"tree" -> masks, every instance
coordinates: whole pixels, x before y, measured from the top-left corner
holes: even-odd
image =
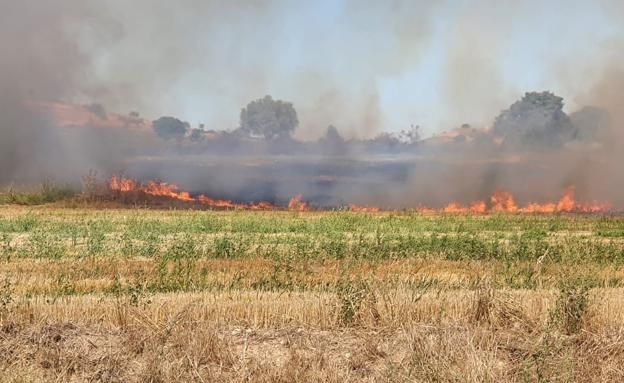
[[[240,120],[241,130],[247,134],[252,136],[263,137],[268,140],[283,138],[289,137],[298,125],[298,120],[296,111],[291,103],[278,100],[274,100],[268,95],[263,98],[250,102],[247,106],[241,110]]]
[[[105,108],[102,104],[98,103],[91,103],[93,104],[84,105],[83,107],[88,111],[94,115],[104,120],[108,119],[107,118],[107,113]]]
[[[340,134],[337,129],[337,128],[332,125],[329,125],[327,129],[325,137],[325,141],[331,144],[338,143],[344,143],[344,139]]]
[[[336,127],[329,125],[326,131],[325,136],[320,138],[318,142],[323,153],[327,155],[336,156],[340,156],[344,155],[348,152],[347,148],[347,144],[344,138],[341,136]]]
[[[173,117],[167,117],[165,116],[153,121],[152,126],[157,135],[166,140],[173,139],[179,140],[183,139],[186,135],[189,128],[190,128],[190,124]]]
[[[420,126],[418,125],[410,125],[410,128],[408,129],[401,130],[400,134],[399,132],[398,138],[401,143],[410,144],[416,144],[420,139]]]
[[[501,137],[506,145],[513,147],[554,147],[559,146],[574,138],[575,130],[569,118],[563,111],[563,99],[550,92],[530,92],[525,94],[523,98],[513,104],[496,118],[493,128],[494,135]]]
[[[203,129],[192,129],[190,130],[189,139],[194,142],[199,142],[203,140],[205,131]]]

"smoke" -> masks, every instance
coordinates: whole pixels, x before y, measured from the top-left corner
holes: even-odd
[[[100,122],[130,126],[141,124],[137,117],[116,115],[115,120],[107,121],[109,114],[101,103],[93,102],[98,92],[89,84],[94,74],[94,59],[92,51],[83,46],[86,40],[95,45],[108,40],[114,35],[114,22],[98,13],[97,3],[74,0],[47,2],[27,0],[17,2],[1,0],[2,11],[0,15],[0,124],[0,183],[34,184],[49,179],[64,182],[78,183],[81,175],[91,170],[98,170],[104,173],[123,168],[124,157],[139,152],[151,140],[126,130],[108,131],[94,127]],[[77,115],[86,114],[90,116],[86,122],[79,122],[80,129],[60,129],[59,112]],[[80,103],[82,99],[88,101],[83,110],[67,103]]]
[[[96,103],[91,103],[93,104],[85,105],[84,107],[87,111],[93,114],[99,118],[105,120],[107,119],[107,113],[105,108],[102,104]]]
[[[41,107],[41,103],[56,103],[80,98],[89,92],[82,85],[90,75],[90,56],[80,49],[74,25],[78,21],[90,23],[95,27],[99,22],[92,8],[82,1],[42,2],[31,0],[16,2],[3,0],[0,18],[0,54],[3,58],[0,67],[0,131],[2,135],[0,142],[0,182],[36,183],[46,178],[61,180],[75,180],[77,172],[84,172],[115,162],[115,145],[106,146],[107,141],[83,131],[64,132],[57,129],[57,122],[51,110]],[[101,105],[93,104],[86,108],[103,118],[106,112]]]
[[[574,1],[564,7],[553,3],[480,1],[326,1],[303,3],[285,1],[128,1],[62,0],[54,2],[0,0],[0,90],[0,184],[37,182],[48,177],[73,182],[92,168],[104,175],[123,170],[139,178],[157,178],[178,183],[183,188],[227,198],[282,201],[299,192],[319,204],[339,205],[348,202],[398,207],[480,200],[499,188],[510,189],[521,201],[555,199],[566,186],[576,185],[580,197],[624,204],[624,198],[617,191],[624,181],[621,174],[624,110],[621,92],[624,86],[623,32],[604,29],[596,13],[622,19],[620,2],[603,1],[595,7]],[[266,134],[265,128],[276,124],[263,116],[244,130],[256,133],[246,136],[239,132],[241,108],[267,94],[294,106],[299,125],[292,135],[291,123],[281,134]],[[522,101],[524,92],[549,90],[564,99],[545,109],[541,99]],[[423,121],[426,139],[407,138],[398,132]],[[544,42],[560,31],[567,37]],[[189,129],[203,122],[202,129]]]
[[[80,13],[80,2],[76,2],[76,8],[69,9],[71,13],[65,13],[66,9],[51,4],[28,0],[21,2],[3,1],[0,19],[0,54],[3,58],[0,67],[0,125],[2,136],[0,143],[0,181],[4,182],[12,180],[17,175],[25,175],[36,178],[44,175],[49,169],[46,165],[49,159],[58,160],[58,138],[53,130],[49,128],[50,123],[48,117],[29,107],[29,101],[36,99],[51,100],[62,99],[74,90],[74,81],[80,74],[84,58],[70,40],[66,39],[64,28],[66,20]]]
[[[292,102],[297,107],[302,125],[296,135],[301,138],[319,138],[328,124],[340,125],[347,136],[370,137],[386,127],[387,116],[382,116],[378,82],[383,78],[399,74],[417,65],[423,54],[422,45],[429,35],[430,16],[439,6],[433,1],[393,1],[387,4],[355,1],[307,3],[303,4],[280,0],[255,2],[187,0],[176,2],[138,0],[131,2],[113,0],[98,4],[99,12],[116,21],[118,26],[116,38],[103,45],[87,47],[93,59],[93,75],[90,82],[98,98],[111,110],[125,110],[129,105],[154,118],[166,113],[185,117],[195,123],[203,120],[211,128],[236,128],[241,106],[266,94]]]
[[[580,99],[587,103],[601,109],[585,109],[572,116],[577,120],[581,119],[590,120],[593,124],[584,121],[587,133],[598,137],[603,144],[598,152],[577,159],[577,170],[585,172],[587,188],[597,194],[621,204],[624,203],[624,198],[619,190],[624,186],[624,173],[621,168],[624,161],[624,104],[622,94],[624,87],[624,70],[620,69],[624,66],[624,57],[612,57],[608,60],[609,64],[595,83]],[[624,40],[617,45],[624,50]]]

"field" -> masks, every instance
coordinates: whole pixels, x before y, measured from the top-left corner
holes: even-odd
[[[34,207],[0,205],[0,382],[213,382],[217,381],[288,382],[328,381],[377,382],[601,382],[624,381],[624,215],[427,215],[411,212],[380,213],[326,212],[267,212],[73,208],[48,206]]]

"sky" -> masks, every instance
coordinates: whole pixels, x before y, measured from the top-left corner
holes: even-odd
[[[315,1],[218,1],[86,0],[92,6],[89,14],[69,20],[65,31],[90,60],[80,89],[72,94],[74,100],[103,103],[109,110],[124,113],[135,110],[152,119],[168,114],[210,129],[231,129],[237,127],[240,109],[248,102],[268,94],[293,103],[299,114],[300,127],[295,136],[313,139],[323,134],[330,123],[347,136],[368,137],[383,131],[396,131],[418,124],[425,136],[449,130],[465,123],[487,127],[497,114],[528,91],[550,90],[565,98],[568,111],[578,108],[585,92],[617,56],[624,33],[624,8],[619,1],[532,1],[484,0],[398,1],[319,0]]]

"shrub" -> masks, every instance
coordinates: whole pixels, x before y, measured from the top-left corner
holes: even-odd
[[[550,314],[551,323],[559,327],[561,331],[568,335],[572,335],[577,333],[581,330],[583,323],[587,320],[587,316],[589,301],[589,286],[584,283],[570,281],[566,281],[561,284],[556,302]]]

